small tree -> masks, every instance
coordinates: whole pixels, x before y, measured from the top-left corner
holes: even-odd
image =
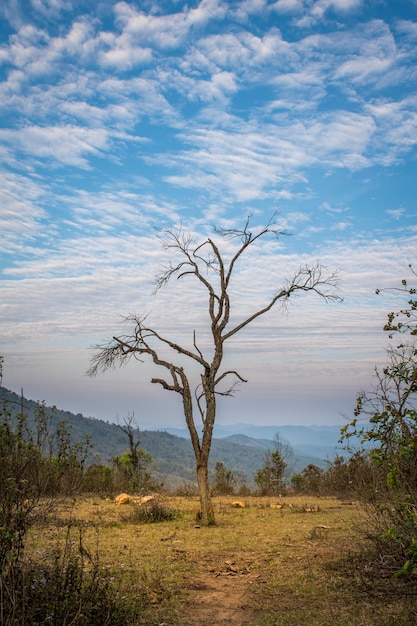
[[[254,477],[254,481],[258,488],[261,495],[277,495],[282,491],[284,474],[287,465],[282,456],[280,450],[276,449],[272,452],[268,450],[265,454],[264,466],[256,471]]]
[[[234,475],[232,469],[227,469],[221,461],[217,461],[214,470],[214,477],[213,492],[223,495],[230,495],[234,493],[235,483],[236,483]]]
[[[147,467],[152,461],[152,457],[150,453],[140,447],[141,439],[139,426],[134,420],[134,413],[125,418],[123,424],[118,423],[117,425],[128,438],[129,447],[129,451],[124,453],[119,457],[114,457],[112,460],[122,478],[123,488],[135,491],[144,487],[149,481],[151,477]]]
[[[51,418],[42,402],[37,408],[33,428],[29,427],[26,416],[23,412],[17,415],[16,424],[12,426],[12,418],[10,409],[6,400],[0,408],[0,589],[5,573],[20,560],[27,531],[55,507],[59,499],[74,493],[80,487],[84,463],[88,450],[88,443],[72,444],[68,438],[70,433],[64,423],[60,422],[55,432],[51,432]]]
[[[390,312],[384,330],[393,338],[398,332],[409,337],[395,347],[390,346],[387,350],[388,364],[381,370],[375,370],[376,383],[371,391],[361,393],[356,402],[355,418],[342,428],[342,439],[347,440],[352,436],[360,436],[362,443],[370,449],[369,456],[378,473],[379,481],[370,494],[377,514],[376,518],[381,526],[378,530],[378,537],[384,536],[388,543],[396,547],[398,557],[403,559],[402,573],[417,570],[417,521],[416,517],[417,503],[417,346],[416,342],[417,328],[417,299],[411,298],[408,302],[408,306],[396,313]],[[408,286],[407,281],[403,280],[400,290],[413,297],[417,290]]]
[[[304,492],[317,495],[322,491],[322,481],[324,473],[323,469],[313,464],[309,464],[298,473],[294,473],[291,477],[291,484],[294,490],[298,492]]]
[[[211,346],[206,350],[198,340],[194,329],[192,347],[188,348],[165,336],[147,323],[146,316],[131,315],[126,318],[133,327],[131,334],[115,337],[110,342],[97,346],[88,373],[92,375],[124,364],[133,357],[139,360],[148,356],[157,366],[167,371],[167,378],[153,378],[152,382],[181,395],[185,420],[189,431],[196,460],[196,471],[203,526],[214,523],[214,513],[210,495],[208,464],[219,396],[232,396],[237,383],[245,381],[241,374],[232,369],[222,369],[223,360],[226,344],[241,331],[280,303],[284,304],[296,292],[311,292],[327,300],[334,300],[335,274],[324,275],[321,265],[300,267],[292,279],[279,288],[266,304],[240,320],[232,319],[231,282],[242,255],[268,235],[276,238],[283,233],[276,227],[275,216],[269,223],[255,232],[249,229],[249,217],[242,229],[216,229],[216,234],[238,242],[229,261],[213,237],[198,243],[181,229],[177,231],[170,229],[163,231],[161,238],[163,246],[179,256],[178,261],[171,265],[157,279],[156,290],[160,289],[173,278],[195,280],[195,285],[203,288],[208,299],[207,306]],[[183,365],[184,359],[200,369],[200,383],[193,388],[190,377]],[[202,433],[200,437],[196,416],[200,417],[202,424]],[[165,349],[177,357],[165,358]]]
[[[101,495],[109,496],[113,494],[114,488],[114,468],[97,462],[89,465],[85,471],[83,481],[83,491],[89,493],[97,493]]]

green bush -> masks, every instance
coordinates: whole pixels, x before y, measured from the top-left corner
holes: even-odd
[[[407,306],[397,313],[390,312],[384,329],[392,337],[397,334],[409,336],[397,346],[391,346],[387,349],[388,363],[382,370],[376,370],[374,387],[368,392],[361,393],[357,400],[353,420],[342,429],[342,438],[346,441],[353,436],[361,438],[362,444],[366,445],[369,470],[365,484],[368,488],[369,515],[381,563],[388,561],[396,570],[396,575],[417,573],[417,342],[417,311],[416,288],[410,288],[404,280],[400,289],[409,297]]]
[[[0,580],[1,612],[0,621],[3,626],[11,626],[17,624],[51,624],[51,626],[63,626],[74,624],[81,626],[116,626],[135,623],[135,618],[141,609],[132,599],[128,604],[120,598],[120,586],[108,569],[100,566],[98,555],[93,555],[86,550],[83,544],[81,529],[75,540],[73,529],[69,528],[63,545],[58,543],[49,553],[41,556],[36,563],[31,559],[21,559],[13,564]]]

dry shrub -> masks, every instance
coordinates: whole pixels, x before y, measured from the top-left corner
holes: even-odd
[[[127,603],[120,598],[120,587],[108,569],[101,566],[97,551],[94,555],[85,548],[81,528],[75,538],[73,529],[69,526],[63,545],[59,543],[43,555],[39,555],[36,561],[32,558],[21,559],[8,569],[0,578],[1,611],[0,622],[5,626],[11,626],[15,624],[49,624],[63,626],[75,623],[80,626],[117,626],[134,622],[140,610],[140,606],[135,606],[134,602]]]
[[[172,521],[178,519],[180,515],[178,511],[168,506],[158,499],[155,499],[143,504],[138,504],[132,503],[132,504],[127,513],[122,516],[122,520],[126,523],[154,523],[168,521]]]

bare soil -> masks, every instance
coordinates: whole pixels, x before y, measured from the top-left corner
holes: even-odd
[[[189,599],[184,609],[185,619],[184,626],[224,626],[228,625],[235,626],[253,626],[255,619],[255,613],[250,607],[250,587],[258,574],[252,571],[250,562],[246,562],[229,558],[223,558],[206,556],[199,564],[199,571],[195,580],[187,589]]]

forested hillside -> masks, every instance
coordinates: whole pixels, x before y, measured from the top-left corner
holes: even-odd
[[[169,485],[177,485],[185,481],[195,481],[195,459],[189,439],[162,431],[143,430],[141,434],[141,446],[151,454],[154,462],[151,470]],[[46,407],[50,419],[52,431],[62,419],[69,424],[73,441],[81,441],[88,437],[91,447],[88,458],[88,463],[99,462],[106,464],[115,456],[121,454],[128,449],[127,437],[115,424],[58,409],[54,407]],[[273,442],[265,439],[259,440],[243,436],[215,438],[213,442],[209,466],[212,471],[217,461],[221,461],[227,468],[232,470],[237,478],[251,483],[255,471],[263,465],[265,452],[269,445],[273,447]],[[33,424],[39,403],[20,396],[14,392],[0,386],[0,399],[3,403],[2,411],[10,414],[12,421],[23,410],[29,424]],[[326,462],[320,457],[296,455],[292,458],[291,470],[298,471],[311,462],[324,467]]]

